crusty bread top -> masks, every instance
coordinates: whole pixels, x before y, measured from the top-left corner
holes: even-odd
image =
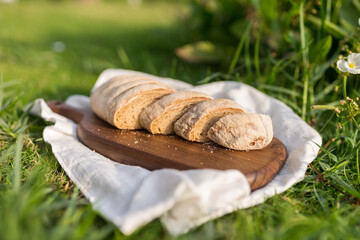
[[[157,119],[165,112],[179,107],[179,103],[183,102],[190,99],[198,99],[199,101],[203,101],[212,99],[213,98],[203,93],[192,91],[183,91],[179,92],[175,92],[171,94],[165,96],[153,103],[143,110],[140,117],[141,124],[147,129],[149,130],[152,123]]]
[[[113,105],[117,103],[114,101],[118,96],[127,91],[138,86],[146,84],[158,84],[165,85],[161,83],[153,80],[151,79],[140,79],[138,80],[134,80],[123,84],[119,86],[112,91],[109,91],[104,97],[105,100],[106,98],[105,104],[108,105],[112,106]]]
[[[139,78],[128,78],[120,80],[118,79],[114,79],[110,80],[102,85],[91,94],[90,99],[90,103],[93,110],[99,117],[109,122],[111,122],[112,117],[114,113],[109,111],[110,107],[114,105],[114,99],[122,93],[127,90],[140,85],[151,83],[160,83],[154,80],[147,78],[143,77]]]
[[[111,77],[108,81],[116,80],[116,81],[128,79],[131,79],[144,78],[144,76],[136,74],[126,74],[124,75],[116,75]]]
[[[137,75],[121,75],[119,76],[115,76],[111,78],[107,81],[101,85],[93,91],[92,95],[96,92],[98,93],[96,94],[101,94],[104,96],[106,96],[108,91],[118,87],[119,86],[125,83],[140,79],[146,79],[145,77]]]
[[[103,84],[101,85],[96,89],[94,91],[91,95],[95,95],[95,99],[96,98],[100,96],[107,98],[111,95],[112,92],[118,92],[118,88],[125,84],[142,80],[142,81],[153,82],[157,82],[155,80],[141,76],[133,75],[129,76],[120,76],[114,77],[109,80]]]
[[[225,116],[220,119],[209,129],[208,133],[208,137],[217,143],[225,147],[237,150],[250,150],[261,149],[267,146],[271,141],[273,137],[273,131],[272,122],[270,116],[262,114],[246,113],[244,114],[237,114],[229,115]]]
[[[241,105],[234,101],[229,99],[214,99],[208,101],[202,102],[197,104],[189,110],[175,123],[174,127],[175,133],[184,138],[189,140],[190,133],[196,128],[196,124],[204,117],[213,112],[223,109],[238,109],[244,113],[244,109]]]

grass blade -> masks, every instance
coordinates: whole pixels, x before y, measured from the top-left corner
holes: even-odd
[[[301,95],[297,92],[293,90],[288,89],[284,87],[269,85],[264,84],[260,84],[259,87],[270,90],[275,92],[282,93],[293,96],[297,97]]]
[[[356,164],[358,177],[357,179],[359,185],[360,182],[360,167],[359,163],[360,165],[359,160],[359,146],[356,151]]]
[[[12,154],[13,154],[13,151],[15,146],[14,145],[10,146],[4,153],[3,151],[0,157],[0,164]]]
[[[325,20],[324,23],[325,31],[326,29],[329,33],[337,36],[343,38],[349,35],[349,32],[345,30],[341,27],[337,25],[330,21]],[[306,19],[308,20],[318,27],[321,27],[321,19],[313,15],[308,14],[307,16],[306,14]]]
[[[242,49],[243,49],[246,38],[248,38],[249,33],[251,28],[251,23],[249,23],[246,28],[243,35],[240,40],[237,47],[232,60],[229,68],[228,73],[232,73],[238,62],[239,58],[241,54]]]
[[[330,212],[327,202],[327,200],[323,197],[319,195],[315,187],[315,185],[313,188],[315,195],[323,210],[326,214],[330,214]]]
[[[3,94],[3,74],[1,71],[0,78],[0,109],[2,109],[3,101],[3,97],[4,99]]]
[[[360,201],[360,193],[353,188],[354,187],[350,185],[343,180],[342,181],[341,177],[336,174],[331,174],[330,177],[336,182],[342,186],[345,191],[354,197],[359,199]]]
[[[334,88],[339,82],[337,79],[336,81],[335,81],[327,86],[322,90],[316,94],[314,101],[317,102],[326,97]]]
[[[12,184],[13,192],[17,194],[19,193],[21,182],[21,157],[23,142],[23,138],[24,138],[22,134],[20,134],[17,139],[15,146],[14,168],[14,172]]]
[[[258,31],[256,37],[255,47],[254,52],[254,64],[257,78],[259,79],[261,77],[259,61],[259,46],[260,38],[260,34],[259,32],[261,31]]]
[[[307,111],[307,107],[309,82],[309,75],[308,70],[309,66],[308,55],[308,48],[306,44],[305,34],[304,21],[304,4],[303,0],[300,4],[300,29],[301,47],[302,51],[303,71],[304,75],[303,80],[304,84],[303,89],[303,97],[302,112],[301,116],[305,121]]]
[[[118,48],[117,51],[117,53],[124,68],[128,69],[132,69],[132,65],[130,60],[126,52],[123,48]]]

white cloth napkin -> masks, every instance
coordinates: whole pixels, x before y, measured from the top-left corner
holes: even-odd
[[[89,149],[79,142],[76,136],[76,124],[68,119],[52,112],[42,99],[36,100],[30,112],[56,124],[46,127],[43,133],[44,140],[52,146],[52,151],[59,162],[68,175],[99,212],[106,218],[114,223],[125,234],[130,234],[138,228],[159,217],[166,228],[171,234],[176,235],[184,233],[190,229],[212,219],[242,208],[246,208],[261,203],[266,199],[276,194],[283,192],[303,179],[307,166],[317,155],[321,141],[321,136],[284,104],[243,83],[235,82],[217,82],[194,87],[186,83],[172,79],[158,77],[134,71],[115,69],[109,69],[102,73],[95,84],[94,89],[115,75],[128,74],[143,74],[168,84],[179,90],[193,90],[206,93],[216,98],[227,98],[235,100],[245,107],[250,112],[263,113],[271,116],[274,129],[274,136],[279,139],[285,144],[288,156],[285,165],[273,180],[264,187],[251,193],[249,186],[243,174],[235,170],[222,171],[205,169],[181,171],[170,169],[150,171],[140,167],[130,166],[117,163]],[[66,102],[74,107],[86,109],[90,108],[88,96],[74,95],[68,98]]]

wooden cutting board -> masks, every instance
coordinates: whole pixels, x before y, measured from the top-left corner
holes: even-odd
[[[227,149],[214,143],[197,143],[187,141],[177,136],[154,135],[144,130],[128,131],[130,130],[120,130],[100,119],[91,111],[86,112],[69,106],[62,102],[56,101],[51,101],[47,103],[53,111],[70,119],[78,123],[77,134],[80,141],[89,148],[113,160],[124,164],[131,165],[140,166],[150,170],[166,168],[172,168],[181,170],[210,168],[219,170],[236,169],[240,171],[244,174],[248,181],[252,190],[258,189],[271,181],[284,164],[286,157],[286,150],[284,144],[275,137],[265,149],[246,152]]]

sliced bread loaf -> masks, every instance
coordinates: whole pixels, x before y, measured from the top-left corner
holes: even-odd
[[[165,135],[174,133],[174,124],[186,111],[197,103],[212,99],[211,97],[205,94],[197,92],[191,91],[183,91],[181,92],[177,92],[167,95],[156,101],[151,104],[144,109],[140,115],[140,124],[149,131],[153,134],[165,134]]]
[[[216,99],[212,100],[206,101],[197,104],[186,112],[174,125],[174,130],[176,134],[190,141],[202,142],[211,141],[208,137],[207,133],[210,127],[219,119],[224,116],[229,114],[244,113],[243,107],[235,101],[227,99]]]
[[[272,122],[270,116],[262,114],[251,114],[248,113],[244,114],[240,114],[228,115],[221,118],[209,129],[208,133],[208,137],[215,142],[225,147],[237,150],[252,150],[261,149],[265,147],[272,141],[273,137],[273,131]]]
[[[175,92],[175,90],[169,86],[161,83],[148,83],[150,84],[145,84],[134,87],[125,91],[121,94],[114,98],[112,102],[106,108],[110,117],[110,123],[120,129],[141,129],[142,127],[139,121],[140,115],[143,109],[153,102],[162,97],[171,93]]]

